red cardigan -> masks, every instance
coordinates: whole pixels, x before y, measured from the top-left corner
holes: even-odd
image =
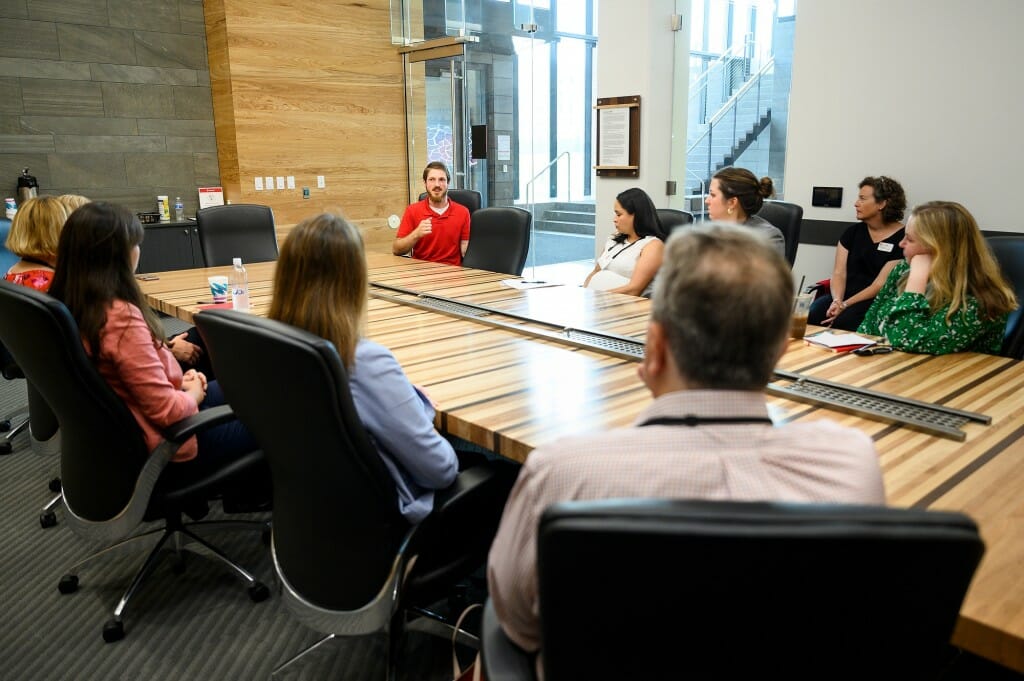
[[[198,406],[193,397],[181,390],[182,370],[166,345],[154,347],[152,336],[139,309],[126,301],[116,300],[108,308],[106,323],[100,333],[100,350],[97,365],[99,372],[118,396],[122,398],[143,430],[147,446],[151,451],[164,439],[159,430],[198,412]],[[197,455],[197,439],[193,436],[181,446],[173,458],[174,461],[188,461]]]

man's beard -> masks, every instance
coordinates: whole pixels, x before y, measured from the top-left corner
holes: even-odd
[[[430,203],[438,205],[442,205],[446,202],[447,198],[447,190],[444,190],[438,198],[433,192],[428,192],[428,196]]]

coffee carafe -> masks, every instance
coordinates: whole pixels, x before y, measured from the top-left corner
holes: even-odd
[[[28,174],[28,169],[26,166],[18,179],[17,186],[17,203],[18,207],[22,206],[28,200],[36,197],[38,193],[38,184],[37,179],[33,176]]]

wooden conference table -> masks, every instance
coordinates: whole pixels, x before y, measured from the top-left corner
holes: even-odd
[[[963,442],[785,398],[768,397],[774,420],[781,422],[829,418],[871,434],[879,452],[889,501],[892,505],[964,511],[977,521],[988,549],[962,609],[953,643],[1020,672],[1024,667],[1024,362],[973,353],[937,357],[899,353],[866,357],[831,353],[792,340],[779,369],[990,415],[992,424],[967,423]],[[651,398],[636,376],[637,362],[533,336],[394,302],[404,295],[389,289],[370,288],[368,336],[391,349],[413,382],[426,388],[440,406],[437,425],[445,431],[522,462],[535,446],[563,435],[627,426]],[[504,275],[373,253],[367,255],[371,282],[453,298],[568,327],[584,328],[643,340],[650,303],[642,299],[563,286],[518,290],[501,285]],[[152,307],[188,322],[209,296],[206,276],[229,273],[228,267],[158,273],[140,284]],[[253,313],[264,315],[269,305],[274,263],[247,264]],[[532,328],[526,319],[511,317],[511,327]]]

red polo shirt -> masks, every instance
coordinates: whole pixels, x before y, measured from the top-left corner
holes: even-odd
[[[412,257],[419,259],[456,265],[460,265],[462,261],[461,242],[469,240],[470,230],[470,216],[467,208],[449,199],[447,209],[440,215],[430,208],[428,197],[423,200],[412,204],[406,209],[396,236],[402,238],[411,233],[421,221],[429,217],[432,221],[432,232],[423,237],[413,246]]]

